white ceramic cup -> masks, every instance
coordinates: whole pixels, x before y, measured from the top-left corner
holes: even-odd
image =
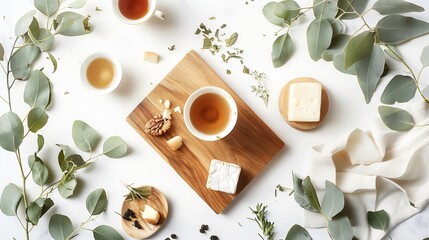
[[[106,94],[111,92],[115,89],[116,89],[120,82],[122,77],[122,68],[120,63],[118,59],[112,55],[108,53],[101,52],[97,52],[90,55],[82,62],[80,74],[82,84],[90,91],[94,93],[101,94]],[[107,87],[103,88],[98,88],[90,84],[87,77],[87,71],[89,64],[99,58],[104,58],[109,60],[112,64],[114,69],[114,73],[113,78],[111,82]]]
[[[164,20],[165,16],[166,15],[162,12],[156,9],[156,4],[157,0],[147,0],[148,2],[148,11],[142,18],[136,19],[130,19],[124,16],[121,12],[119,8],[119,1],[122,1],[120,0],[112,0],[112,2],[113,10],[115,14],[119,19],[128,24],[140,24],[145,22],[149,20],[152,16],[156,16],[158,18],[162,20]]]
[[[208,87],[203,87],[197,90],[190,95],[185,103],[184,108],[184,121],[187,128],[194,136],[202,140],[207,141],[214,141],[219,140],[225,137],[232,131],[236,124],[238,116],[237,106],[232,96],[225,90],[221,88],[213,86],[206,86]],[[195,128],[190,118],[190,111],[191,107],[194,102],[198,97],[208,93],[214,93],[219,95],[224,98],[227,102],[229,106],[230,110],[229,115],[229,119],[225,128],[221,132],[214,134],[207,134],[200,131]]]

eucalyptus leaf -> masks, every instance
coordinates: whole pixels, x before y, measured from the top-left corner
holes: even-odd
[[[406,111],[402,109],[388,106],[379,106],[378,111],[381,118],[385,125],[392,130],[397,131],[407,131],[413,128],[415,124],[411,115],[411,114]]]
[[[24,80],[28,79],[31,73],[31,65],[34,61],[40,54],[40,49],[36,46],[34,44],[30,44],[20,48],[13,53],[10,60],[10,65],[14,78],[18,79],[19,80]]]
[[[316,192],[309,176],[308,176],[303,180],[302,185],[304,192],[308,199],[311,206],[318,211],[322,210],[321,209],[321,207]]]
[[[351,37],[350,35],[344,34],[340,34],[333,37],[331,44],[327,50],[323,51],[322,56],[322,58],[326,61],[333,61],[335,56],[336,56],[342,53]]]
[[[15,26],[15,34],[18,38],[19,37],[23,35],[28,31],[29,27],[33,20],[33,16],[34,16],[36,12],[35,10],[31,10],[20,18],[17,22]]]
[[[330,46],[333,34],[333,30],[329,22],[326,18],[318,18],[313,20],[308,27],[307,32],[307,43],[308,49],[310,56],[314,61],[318,61],[321,57],[322,53]]]
[[[45,15],[49,17],[55,14],[58,10],[60,5],[59,0],[34,0],[34,4],[37,9]]]
[[[387,230],[387,226],[389,221],[389,217],[386,211],[384,210],[379,210],[379,211],[372,212],[374,211],[368,211],[367,214],[367,219],[369,224],[372,228],[381,230],[385,231]]]
[[[410,76],[397,75],[393,77],[384,90],[381,96],[381,102],[384,104],[394,104],[395,102],[402,103],[407,102],[413,98],[415,94],[417,89],[416,85],[414,81]]]
[[[41,51],[47,51],[51,50],[54,44],[55,40],[54,36],[52,35],[50,31],[44,28],[41,28],[40,27],[38,36],[34,36],[31,30],[28,31],[28,34],[31,40],[36,46],[40,48]]]
[[[100,214],[107,209],[107,204],[108,202],[105,190],[100,188],[95,190],[89,194],[86,200],[86,207],[90,215],[98,215]]]
[[[0,146],[7,151],[16,152],[23,140],[24,136],[24,130],[23,125],[20,118],[13,112],[9,112],[4,114],[0,118]]]
[[[422,67],[426,67],[429,66],[429,45],[425,47],[424,47],[422,51],[422,53],[420,59],[422,66]]]
[[[51,95],[51,91],[50,84],[49,80],[43,72],[39,70],[36,70],[32,72],[24,90],[24,102],[28,104],[31,108],[35,108],[39,107],[46,108],[50,101]]]
[[[332,239],[337,240],[352,240],[353,238],[353,230],[350,222],[348,218],[344,216],[340,216],[342,217],[336,217],[332,219],[332,220],[328,222],[328,230]]]
[[[67,145],[59,144],[55,144],[59,147],[60,147],[63,152],[63,157],[66,158],[70,158],[68,157],[74,154],[74,153],[71,148]]]
[[[273,11],[274,15],[285,20],[287,22],[289,22],[294,18],[298,16],[301,8],[300,7],[294,0],[284,0],[279,2],[273,7]]]
[[[103,154],[111,158],[119,158],[123,156],[127,153],[127,145],[126,143],[121,137],[117,136],[112,136],[105,141],[103,145]]]
[[[36,39],[39,35],[39,31],[40,29],[38,21],[34,16],[33,19],[28,29],[28,31],[24,36],[24,37],[28,43],[29,43],[31,39],[29,39],[30,37],[28,36],[28,32],[30,32],[30,30],[33,35],[33,37],[36,37]]]
[[[91,152],[97,145],[100,139],[99,135],[98,134],[94,129],[84,122],[79,120],[77,120],[73,123],[72,132],[72,137],[75,144],[79,149],[85,152]]]
[[[57,69],[58,64],[56,58],[49,52],[47,52],[48,55],[50,60],[51,60],[53,67],[53,72],[51,73],[54,73]]]
[[[274,13],[274,9],[277,2],[272,1],[272,2],[267,3],[263,8],[262,10],[263,14],[268,21],[273,24],[281,27],[287,26],[285,20],[281,18],[276,16]]]
[[[374,32],[365,31],[351,38],[345,49],[344,53],[345,61],[345,67],[346,69],[352,66],[352,65],[360,60],[367,58],[371,53],[373,48],[374,42]]]
[[[346,32],[346,26],[340,19],[334,18],[327,18],[329,22],[330,23],[333,30],[333,36],[335,36],[341,34],[345,34]]]
[[[123,240],[123,237],[113,228],[109,226],[105,225],[101,225],[93,229],[93,234],[94,240]]]
[[[383,15],[396,14],[414,12],[423,12],[425,9],[413,3],[402,0],[377,0],[373,6],[372,9],[376,10],[378,12]]]
[[[358,14],[362,14],[365,10],[368,3],[368,0],[338,0],[338,7],[343,10],[338,12],[338,14],[341,14],[341,20],[342,19],[353,19],[358,17],[360,16]],[[357,14],[353,12],[356,10]],[[344,12],[342,11],[347,12],[344,14],[342,14]]]
[[[40,186],[42,186],[47,182],[49,175],[49,171],[45,164],[44,163],[36,154],[28,156],[28,164],[31,170],[32,175],[34,182]]]
[[[335,18],[338,12],[338,6],[337,8],[338,2],[338,0],[313,0],[313,10],[314,16],[317,18],[321,18],[319,17],[326,18]]]
[[[75,0],[75,1],[71,3],[68,7],[68,8],[77,9],[81,8],[85,6],[87,2],[86,0]]]
[[[397,45],[412,39],[428,33],[429,31],[429,23],[411,17],[407,17],[399,15],[388,15],[380,20],[377,24],[375,29],[381,41],[388,44]]]
[[[69,236],[73,233],[73,226],[71,220],[66,216],[59,214],[55,214],[51,216],[49,223],[49,232],[51,236],[52,236],[54,240],[64,240],[69,239],[73,236]]]
[[[390,47],[386,47],[383,49],[386,54],[390,57],[396,61],[401,62],[401,59],[399,58],[402,58],[400,54],[398,49],[394,46],[388,46]]]
[[[372,53],[366,58],[356,63],[357,77],[360,87],[364,95],[366,103],[370,103],[373,95],[376,90],[376,88],[384,71],[385,65],[385,58],[383,50],[379,46],[375,45],[373,48]]]
[[[0,208],[3,213],[8,216],[16,216],[18,207],[22,199],[23,195],[21,190],[15,184],[11,183],[9,183],[4,189],[1,196],[0,203]]]
[[[306,229],[302,227],[299,225],[296,224],[292,226],[288,232],[286,238],[285,236],[285,240],[312,240],[312,238]]]
[[[0,42],[0,61],[3,61],[4,59],[4,48],[2,44]]]
[[[344,56],[344,52],[335,56],[333,60],[333,64],[334,66],[337,70],[346,74],[352,75],[356,76],[357,74],[356,68],[356,64],[355,64],[350,67],[346,69],[345,67]]]
[[[293,183],[294,193],[293,191],[295,201],[303,208],[307,210],[315,212],[316,210],[309,204],[309,200],[305,193],[302,185],[302,179],[298,178],[297,176],[293,174]]]
[[[73,12],[66,11],[61,13],[55,19],[59,24],[60,27],[63,21],[66,27],[61,27],[61,31],[57,31],[57,33],[62,35],[69,36],[77,36],[87,34],[91,32],[92,28],[91,24],[89,22],[89,17],[86,17],[77,13]]]
[[[33,225],[37,225],[39,220],[54,204],[54,202],[49,198],[39,198],[35,201],[30,203],[26,210],[27,215],[28,219]]]
[[[272,58],[273,66],[276,68],[283,66],[289,58],[292,52],[293,48],[293,43],[291,38],[289,34],[285,33],[277,38],[274,42],[272,48]]]
[[[40,152],[44,145],[44,137],[42,135],[38,134],[37,135],[37,143],[38,149],[37,147],[37,152]]]
[[[28,115],[27,124],[28,122],[28,127],[29,131],[35,133],[45,126],[45,125],[47,122],[49,117],[44,108],[45,107],[38,107],[31,109]]]
[[[323,212],[325,217],[326,217],[330,220],[343,210],[344,206],[344,196],[342,192],[337,186],[332,183],[328,181],[325,181],[326,191],[325,189],[325,194],[322,200],[321,208]]]
[[[229,38],[225,40],[225,45],[226,47],[230,47],[234,45],[238,37],[238,35],[235,31]]]
[[[67,198],[73,195],[75,189],[77,185],[77,181],[75,177],[73,175],[69,175],[69,177],[65,180],[61,182],[58,186],[58,190],[60,194],[63,198]]]

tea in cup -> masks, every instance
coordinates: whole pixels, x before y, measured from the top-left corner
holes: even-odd
[[[115,11],[116,16],[124,22],[130,24],[139,24],[147,21],[153,16],[155,16],[162,20],[166,17],[163,12],[156,10],[156,0],[112,0],[113,7],[114,13]]]

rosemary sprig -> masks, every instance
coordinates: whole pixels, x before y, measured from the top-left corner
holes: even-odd
[[[258,225],[262,232],[262,236],[259,232],[258,235],[264,240],[273,240],[274,238],[274,222],[270,222],[266,217],[267,209],[267,205],[262,205],[261,203],[256,205],[256,209],[255,210],[251,208],[250,209],[255,216],[255,218],[249,218],[252,220],[256,221]]]
[[[133,187],[129,184],[124,184],[125,187],[130,191],[126,196],[127,200],[128,199],[130,198],[134,200],[139,199],[147,199],[151,194],[151,188],[149,187],[145,187],[135,188]]]

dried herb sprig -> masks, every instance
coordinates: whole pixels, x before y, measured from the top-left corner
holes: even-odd
[[[267,209],[267,205],[263,205],[260,203],[256,205],[256,209],[255,210],[251,208],[250,209],[255,216],[255,218],[249,218],[252,220],[256,221],[258,225],[262,232],[262,236],[259,232],[258,235],[264,240],[273,240],[275,235],[274,230],[274,222],[270,222],[266,217]]]
[[[265,105],[268,105],[270,94],[268,90],[265,86],[265,84],[266,74],[255,70],[250,73],[250,74],[252,78],[256,81],[256,85],[251,86],[252,92],[261,99],[262,99]],[[243,68],[243,73],[245,70],[245,68]]]
[[[135,188],[133,187],[129,184],[124,184],[124,185],[129,191],[129,192],[126,196],[127,199],[131,198],[132,200],[141,199],[146,200],[152,194],[151,189],[150,187],[145,187]]]

